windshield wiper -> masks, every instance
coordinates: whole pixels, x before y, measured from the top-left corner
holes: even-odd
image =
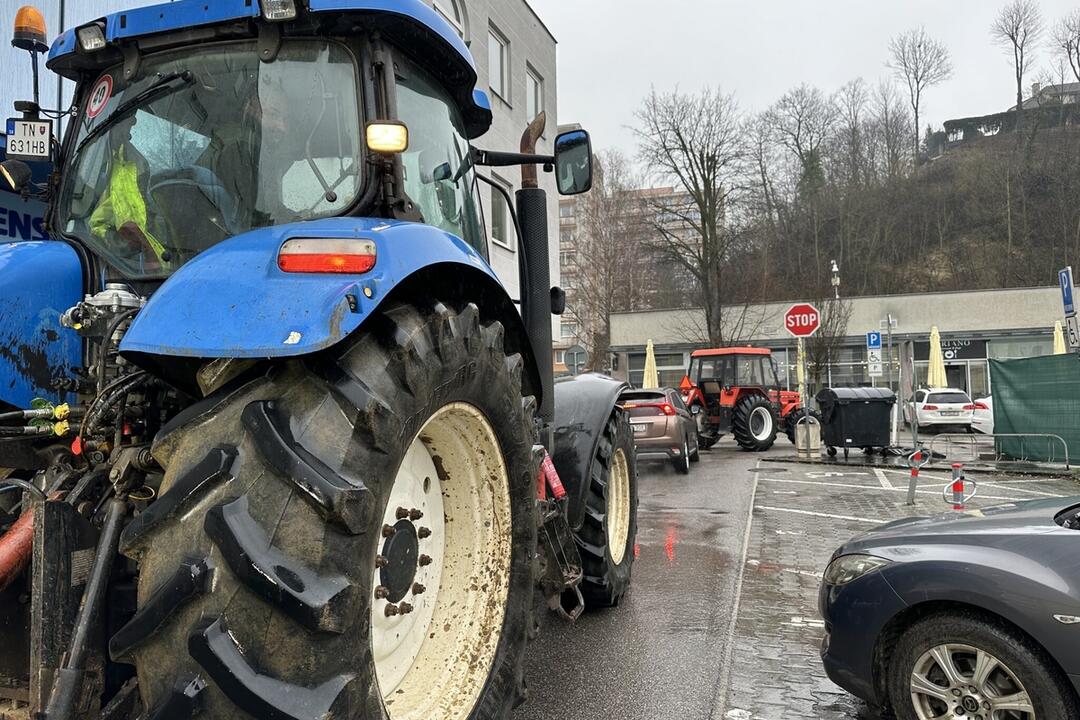
[[[166,94],[190,85],[194,80],[194,75],[189,71],[181,71],[164,74],[152,84],[132,97],[126,100],[105,120],[101,123],[82,140],[75,150],[77,156],[89,143],[99,137],[119,120],[131,114],[145,104]],[[173,84],[180,80],[183,84]]]

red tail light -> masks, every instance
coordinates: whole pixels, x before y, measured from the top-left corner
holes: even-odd
[[[924,405],[923,410],[928,411],[934,411],[939,410],[938,406],[934,405]]]
[[[674,408],[670,403],[665,403],[660,406],[663,413],[668,416],[674,416],[676,413]]]
[[[972,411],[976,409],[978,405],[974,404],[968,404],[963,407],[963,410],[968,411]]]
[[[278,266],[283,272],[294,273],[325,273],[354,274],[367,273],[375,267],[377,256],[375,243],[369,240],[325,238],[295,238],[286,241],[279,251]]]
[[[971,409],[990,411],[989,410],[989,406],[984,403],[980,402],[975,402]]]

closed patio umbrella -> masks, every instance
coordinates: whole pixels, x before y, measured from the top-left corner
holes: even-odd
[[[1053,353],[1056,355],[1067,354],[1067,349],[1063,329],[1061,321],[1055,321],[1053,339]]]
[[[940,333],[937,326],[932,326],[929,341],[929,360],[927,378],[927,387],[932,388],[945,388],[948,384],[943,354],[942,350]]]
[[[655,389],[659,387],[659,381],[653,341],[650,338],[647,343],[646,354],[642,386],[643,389]]]

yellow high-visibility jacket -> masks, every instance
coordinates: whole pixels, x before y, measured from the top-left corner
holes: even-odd
[[[147,204],[140,191],[138,180],[139,170],[136,163],[125,160],[125,145],[121,146],[116,152],[107,188],[98,206],[91,215],[90,222],[91,233],[103,240],[109,230],[118,231],[121,226],[130,222],[139,227],[156,255],[159,262],[166,264],[164,258],[165,248],[150,232],[147,225]]]

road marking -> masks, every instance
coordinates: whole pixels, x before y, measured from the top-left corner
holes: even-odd
[[[750,559],[746,564],[751,567],[760,568],[764,565],[766,570],[775,570],[781,572],[809,577],[820,580],[823,574],[817,572],[807,571],[798,569],[764,563],[760,560]]]
[[[761,478],[766,482],[771,482],[848,488],[869,491],[885,491],[905,493],[907,489],[892,487],[886,488],[846,483],[772,478]],[[981,494],[976,497],[984,499],[1012,502],[1022,501],[1026,498],[998,496]],[[933,490],[916,490],[916,493],[940,496],[942,492]]]
[[[825,518],[851,521],[870,524],[885,524],[887,520],[849,516],[794,509],[780,508],[771,506],[757,505],[754,509],[759,510],[798,514]]]
[[[892,490],[895,489],[882,470],[878,468],[874,468],[874,472],[879,482],[884,489]]]
[[[815,471],[807,472],[806,475],[811,478],[824,478],[835,477],[858,476],[864,476],[870,474],[865,472],[845,472],[827,471],[823,472]]]
[[[792,617],[791,621],[782,624],[793,627],[806,628],[824,628],[825,624],[823,620],[795,616],[797,617]]]
[[[1012,491],[1033,494],[1038,496],[1058,498],[1067,496],[1054,493],[1019,487],[1006,486],[997,481],[978,481],[978,485],[984,485],[994,487],[998,487]]]
[[[710,719],[719,716],[726,717],[727,693],[731,676],[731,666],[734,650],[737,623],[741,601],[742,588],[748,556],[758,483],[759,473],[754,472],[752,488],[742,545],[741,558],[734,593],[734,600],[727,635],[727,641],[723,656],[720,681],[716,685],[711,706],[717,710],[710,711]],[[757,460],[755,467],[760,468],[761,460]]]

